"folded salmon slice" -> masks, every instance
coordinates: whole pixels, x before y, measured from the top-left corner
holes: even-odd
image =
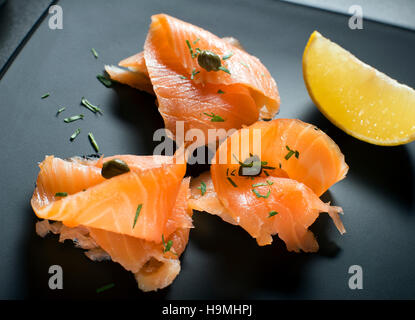
[[[38,223],[36,227],[39,235],[44,236],[49,232],[60,233],[60,241],[72,238],[80,248],[88,249],[87,256],[94,260],[100,260],[108,257],[119,263],[126,269],[134,273],[140,288],[144,291],[157,290],[170,284],[180,271],[180,262],[178,258],[187,244],[189,231],[192,226],[191,211],[188,207],[189,189],[189,178],[183,179],[186,164],[176,164],[174,157],[156,156],[141,156],[119,155],[98,160],[84,160],[76,157],[65,161],[49,155],[40,165],[41,169],[37,181],[37,185],[32,198],[32,206],[37,216],[46,220]],[[129,172],[107,179],[101,176],[102,163],[116,158],[125,161],[130,168]],[[58,192],[67,192],[67,197],[57,197]],[[172,241],[170,250],[164,252],[168,241]],[[136,215],[138,204],[142,204],[141,211]],[[50,224],[52,220],[58,221]]]
[[[206,211],[219,216],[225,221],[241,226],[261,245],[271,244],[272,240],[271,236],[277,234],[285,243],[288,250],[314,252],[318,250],[318,245],[308,228],[317,218],[320,212],[328,212],[340,232],[344,234],[345,230],[338,213],[342,212],[341,208],[324,203],[318,197],[332,185],[345,177],[348,168],[338,146],[323,132],[311,125],[298,120],[288,119],[278,119],[268,122],[258,122],[251,126],[237,131],[220,145],[215,155],[210,174],[206,173],[192,181],[190,207],[196,210]],[[254,161],[257,165],[258,171],[245,174],[243,170],[252,168]],[[201,193],[202,181],[207,190]]]
[[[176,135],[176,121],[184,121],[185,134],[192,129],[200,129],[208,138],[208,129],[237,129],[255,122],[259,117],[272,118],[279,109],[280,100],[276,83],[267,70],[257,58],[240,49],[234,39],[222,39],[203,29],[164,14],[152,16],[152,23],[144,47],[144,51],[120,62],[120,66],[127,68],[124,72],[119,68],[111,66],[106,66],[106,70],[113,79],[138,88],[145,83],[141,81],[148,76],[156,96],[159,110],[164,120],[166,128]],[[229,56],[229,59],[221,59],[222,66],[229,70],[229,74],[223,71],[207,71],[199,65],[197,59],[189,49],[188,45],[192,46],[192,52],[207,50],[212,51],[220,57]],[[212,121],[212,114],[219,116],[224,121]],[[137,76],[136,81],[131,78],[135,72]],[[148,91],[146,87],[142,89]]]

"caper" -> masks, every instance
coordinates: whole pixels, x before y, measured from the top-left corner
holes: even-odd
[[[122,160],[116,158],[111,160],[104,163],[101,171],[101,175],[105,178],[108,179],[125,173],[130,171],[130,169],[126,163]]]
[[[198,55],[198,64],[203,68],[208,71],[219,71],[221,66],[221,58],[216,54],[215,53],[208,50],[202,50]]]

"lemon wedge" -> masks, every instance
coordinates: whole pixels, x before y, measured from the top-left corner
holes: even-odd
[[[340,46],[314,31],[310,37],[303,54],[303,77],[310,96],[319,109],[333,124],[354,137],[372,144],[388,146],[404,144],[415,140],[415,90],[398,82],[361,61]]]

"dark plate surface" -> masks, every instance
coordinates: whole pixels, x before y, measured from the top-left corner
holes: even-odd
[[[59,2],[63,9],[64,30],[49,30],[47,16],[0,81],[0,157],[2,165],[0,172],[0,298],[137,298],[201,299],[205,298],[314,299],[415,298],[415,231],[414,185],[415,171],[415,144],[395,147],[378,147],[361,142],[345,134],[330,124],[313,105],[303,84],[301,62],[303,50],[309,36],[315,29],[351,51],[361,59],[411,87],[415,87],[414,57],[415,49],[415,33],[365,20],[363,30],[350,30],[345,16],[275,1],[187,1],[134,1],[73,0]],[[220,36],[236,36],[247,50],[261,59],[278,83],[282,100],[280,118],[297,118],[315,124],[327,132],[339,145],[350,167],[347,178],[330,189],[322,198],[345,208],[343,220],[348,233],[341,237],[324,214],[312,225],[322,248],[318,254],[296,254],[286,252],[282,242],[276,238],[272,246],[258,247],[246,232],[205,213],[196,213],[188,247],[182,258],[182,271],[171,287],[155,293],[142,294],[137,288],[133,275],[111,262],[93,263],[70,243],[60,244],[52,235],[43,240],[35,234],[34,224],[36,220],[29,203],[38,171],[36,164],[50,154],[63,157],[93,153],[86,134],[92,130],[104,154],[151,154],[155,144],[152,140],[154,130],[164,125],[151,96],[120,85],[107,89],[94,78],[106,64],[112,64],[142,49],[152,13],[167,13],[205,28]],[[350,290],[348,286],[348,268],[352,265],[361,265],[364,273],[364,290]],[[48,289],[48,267],[55,264],[62,266],[64,275],[64,290]],[[96,116],[79,105],[82,95],[103,108],[104,116]],[[86,119],[70,124],[63,123],[63,117],[83,112]],[[95,289],[112,282],[115,287],[98,295]],[[83,131],[74,142],[69,143],[69,137],[78,126]],[[99,59],[94,59],[90,51],[93,46],[99,53]],[[55,114],[60,105],[67,110],[57,118]],[[52,96],[43,100],[39,97],[49,91]]]

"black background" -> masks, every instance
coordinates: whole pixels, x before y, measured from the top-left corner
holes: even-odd
[[[414,65],[415,33],[405,30],[364,20],[364,30],[349,30],[348,17],[276,1],[198,1],[192,0],[164,1],[61,0],[57,3],[63,7],[64,30],[49,30],[47,17],[27,43],[0,81],[0,182],[0,298],[137,298],[201,299],[232,298],[261,299],[377,299],[415,298],[414,254],[415,242],[414,178],[415,144],[395,147],[379,147],[361,142],[345,134],[330,124],[317,110],[308,96],[302,77],[301,61],[303,50],[309,36],[315,29],[352,52],[359,58],[409,86],[415,87]],[[164,125],[154,103],[154,97],[120,85],[107,89],[94,77],[103,70],[103,64],[115,64],[121,59],[142,49],[151,15],[164,12],[207,29],[220,36],[233,36],[239,39],[248,51],[262,60],[278,83],[282,102],[279,118],[297,118],[315,124],[328,133],[339,145],[350,168],[347,178],[330,189],[322,199],[343,207],[347,234],[340,236],[327,216],[322,215],[313,226],[321,247],[319,254],[287,253],[282,242],[276,238],[272,246],[258,247],[246,232],[205,213],[196,213],[188,247],[182,259],[182,271],[171,287],[155,293],[141,293],[137,288],[133,275],[112,262],[96,263],[90,261],[70,243],[61,244],[52,236],[42,239],[36,236],[34,230],[35,217],[29,204],[38,171],[36,164],[48,154],[64,157],[93,153],[86,134],[93,132],[104,154],[151,154],[155,144],[152,140],[154,130]],[[54,264],[62,265],[64,275],[64,290],[48,289],[48,267]],[[355,264],[361,265],[364,272],[364,290],[348,289],[348,267]],[[79,105],[82,95],[103,109],[104,116],[94,115]],[[85,113],[85,120],[65,125],[63,117]],[[69,143],[69,137],[78,126],[83,131],[74,142]],[[95,289],[114,282],[115,287],[98,295]],[[99,52],[99,59],[95,59],[89,51],[93,47]],[[57,118],[55,114],[60,105],[67,110]],[[43,101],[40,97],[49,91],[52,95]]]

